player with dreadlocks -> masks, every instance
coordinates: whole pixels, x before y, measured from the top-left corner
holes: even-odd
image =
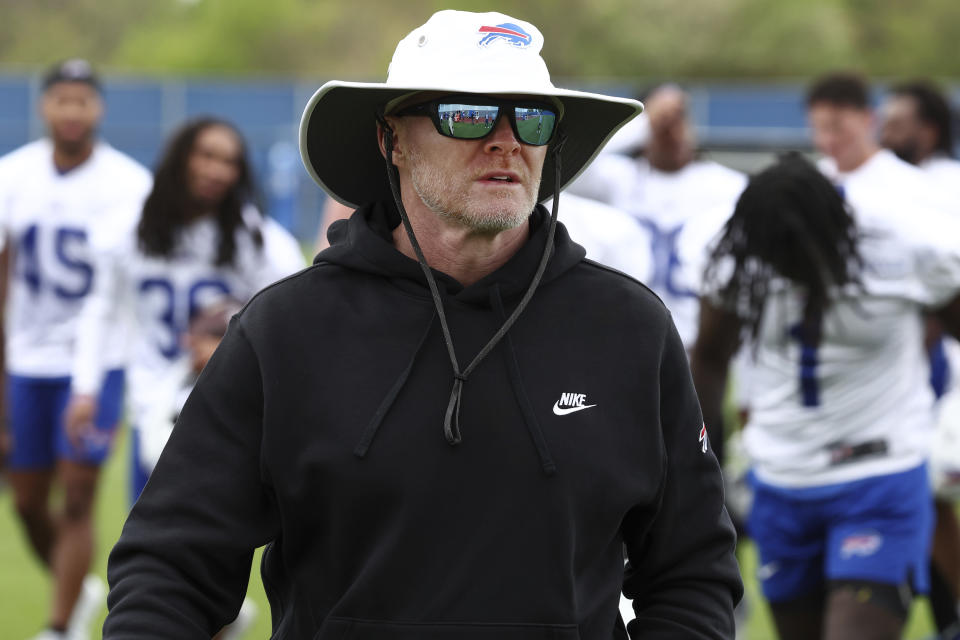
[[[99,346],[110,339],[104,330],[106,318],[127,314],[136,319],[131,358],[128,369],[133,431],[132,499],[136,499],[146,482],[152,467],[141,459],[139,443],[145,420],[155,402],[158,383],[184,354],[183,341],[191,317],[200,309],[226,297],[245,301],[264,286],[303,267],[303,256],[295,241],[277,223],[262,215],[253,202],[256,189],[243,137],[233,125],[217,118],[203,117],[188,122],[173,134],[156,168],[153,188],[146,200],[135,229],[117,229],[123,239],[114,243],[118,250],[100,255],[102,277],[81,313],[73,387],[75,392],[68,413],[68,423],[81,426],[96,410],[92,392],[97,389],[103,373]]]
[[[209,216],[218,231],[216,237],[215,264],[222,265],[233,263],[237,248],[236,230],[244,225],[244,210],[254,195],[254,186],[244,141],[231,124],[210,117],[201,117],[186,124],[172,137],[155,171],[155,187],[146,201],[137,229],[138,244],[146,255],[171,258],[184,228],[197,219]],[[263,248],[263,239],[260,229],[254,225],[249,232],[255,248]]]
[[[905,221],[904,202],[896,197],[876,198],[852,180],[844,194],[801,156],[789,154],[751,180],[715,244],[706,273],[698,339],[692,355],[693,373],[708,430],[719,423],[727,368],[743,337],[750,339],[756,359],[751,415],[743,436],[754,471],[754,504],[747,526],[760,551],[760,577],[781,639],[899,638],[913,593],[927,588],[926,557],[933,522],[925,462],[932,419],[932,391],[923,381],[926,363],[922,345],[922,310],[935,309],[950,332],[960,334],[960,250],[954,245],[960,226],[946,214],[914,207]]]
[[[857,249],[857,236],[853,220],[836,190],[828,181],[809,176],[815,169],[800,157],[792,155],[783,157],[779,165],[756,177],[749,193],[744,194],[712,254],[714,259],[728,254],[734,261],[734,272],[721,293],[726,296],[746,296],[747,326],[753,339],[757,337],[773,274],[777,273],[804,286],[803,320],[799,328],[805,341],[813,345],[819,342],[822,315],[829,303],[833,287],[859,282],[862,260]],[[710,273],[718,268],[715,261],[710,267]],[[769,215],[774,209],[778,215]]]

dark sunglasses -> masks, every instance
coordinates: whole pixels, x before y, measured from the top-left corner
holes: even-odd
[[[550,104],[526,100],[496,99],[483,96],[448,96],[402,109],[395,114],[399,116],[416,115],[429,116],[439,134],[444,136],[464,140],[472,140],[484,138],[496,127],[502,115],[506,113],[516,138],[527,145],[540,146],[548,144],[553,138],[559,119],[556,107]]]

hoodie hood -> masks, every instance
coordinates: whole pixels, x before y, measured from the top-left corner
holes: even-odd
[[[387,278],[412,293],[429,297],[430,293],[423,271],[417,261],[401,253],[393,244],[392,232],[402,221],[393,203],[382,202],[361,207],[348,219],[335,222],[328,231],[330,246],[315,257],[314,264],[328,263]],[[530,235],[526,243],[501,267],[475,283],[466,287],[445,273],[433,269],[432,273],[441,292],[452,299],[463,303],[489,306],[491,287],[497,286],[501,295],[507,301],[522,296],[534,276],[543,251],[550,214],[542,205],[537,205],[529,218]],[[572,241],[563,224],[558,222],[554,238],[552,254],[539,286],[545,286],[581,261],[585,255],[585,250]]]

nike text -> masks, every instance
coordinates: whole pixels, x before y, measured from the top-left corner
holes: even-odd
[[[553,411],[555,415],[564,415],[596,406],[595,404],[591,405],[586,405],[586,395],[575,393],[562,393],[559,401],[554,404]]]

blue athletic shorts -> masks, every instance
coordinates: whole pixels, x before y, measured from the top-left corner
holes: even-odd
[[[908,471],[829,486],[795,489],[775,487],[753,479],[755,496],[747,527],[759,550],[758,578],[767,599],[772,602],[782,602],[803,596],[833,580],[861,580],[898,586],[908,584],[918,593],[928,592],[928,557],[934,520],[933,505],[926,464]]]
[[[8,467],[15,470],[46,469],[53,467],[56,461],[60,459],[99,466],[108,456],[114,436],[122,415],[124,392],[124,370],[111,370],[106,376],[99,398],[94,432],[87,434],[77,448],[67,436],[63,417],[71,394],[70,377],[41,378],[7,375],[8,421],[12,444],[7,460]]]

